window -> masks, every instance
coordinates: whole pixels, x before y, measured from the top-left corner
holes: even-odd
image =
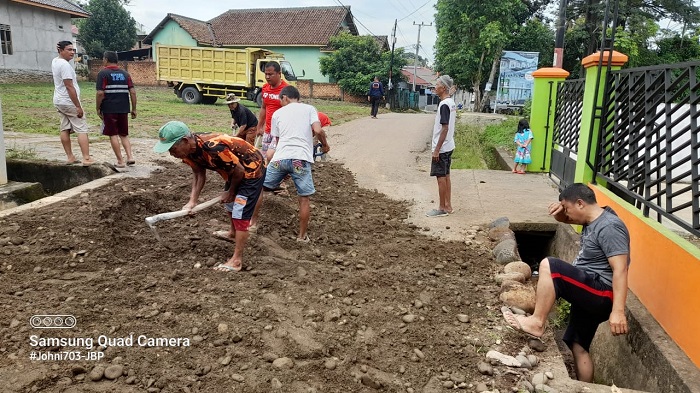
[[[9,25],[0,24],[0,50],[2,54],[8,55],[12,55],[12,45],[10,27]]]

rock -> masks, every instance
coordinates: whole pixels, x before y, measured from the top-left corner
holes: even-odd
[[[535,392],[542,393],[557,393],[559,392],[555,389],[545,384],[535,385]]]
[[[102,379],[104,375],[105,369],[102,365],[96,365],[90,372],[88,376],[90,380],[97,382],[98,381]]]
[[[530,278],[532,274],[531,267],[526,263],[521,261],[512,262],[507,264],[504,268],[504,273],[520,273],[524,275],[526,280]]]
[[[9,326],[12,330],[13,329],[20,325],[21,323],[20,321],[16,319],[12,319]]]
[[[537,385],[542,385],[546,384],[548,380],[544,373],[536,373],[532,378],[531,382],[536,388],[537,390]]]
[[[414,352],[419,359],[424,359],[425,357],[424,353],[419,349],[418,348],[414,348]]]
[[[530,382],[526,380],[522,380],[520,384],[520,386],[528,391],[528,392],[533,393],[534,391],[534,387]]]
[[[517,261],[520,259],[517,250],[517,244],[515,240],[507,239],[502,241],[495,246],[493,250],[493,254],[496,260],[500,264],[506,264],[510,262]]]
[[[516,240],[515,234],[510,228],[506,227],[497,227],[489,229],[488,235],[489,239],[496,242],[499,242],[503,240],[509,239]]]
[[[470,319],[468,315],[464,314],[457,314],[457,318],[459,322],[464,323],[469,323],[470,321]]]
[[[275,360],[279,358],[279,356],[271,352],[264,352],[262,356],[263,360],[264,360],[270,363],[275,361]]]
[[[535,289],[529,286],[524,286],[502,293],[499,297],[499,299],[508,306],[512,307],[516,307],[530,313],[534,312],[535,300]]]
[[[337,366],[337,362],[333,359],[327,359],[324,363],[325,368],[331,370],[335,369]]]
[[[520,282],[504,278],[500,285],[500,289],[499,294],[511,290],[523,287],[526,284],[524,284]],[[498,281],[498,278],[496,278],[496,281]]]
[[[493,221],[489,224],[489,228],[495,228],[502,227],[509,228],[510,224],[509,219],[506,217],[499,217]]]
[[[374,389],[379,389],[383,386],[379,382],[375,380],[367,374],[363,374],[361,378],[361,383],[364,385]]]
[[[521,367],[521,363],[512,356],[506,355],[494,350],[487,351],[486,358],[488,359],[492,359],[497,361],[504,365],[508,366],[517,367]]]
[[[493,369],[491,365],[489,363],[481,361],[478,365],[478,369],[481,374],[486,375],[492,376],[493,374]]]
[[[533,367],[529,361],[528,358],[522,355],[518,355],[515,359],[521,363],[521,367],[527,368],[529,369]]]
[[[239,374],[232,374],[231,377],[231,379],[235,381],[240,383],[244,381],[245,377]]]
[[[510,307],[512,312],[516,315],[522,315],[524,316],[528,314],[523,310],[516,307]]]
[[[507,281],[514,281],[518,283],[524,283],[526,280],[526,276],[521,273],[515,272],[511,272],[513,273],[501,273],[496,275],[495,278],[496,283],[502,286],[503,289],[503,283]]]
[[[136,381],[136,377],[134,376],[130,376],[126,378],[125,383],[129,385],[134,384]]]
[[[71,367],[71,374],[74,376],[86,373],[87,371],[83,366],[79,365],[75,365]]]
[[[545,344],[540,340],[532,338],[528,340],[528,346],[532,349],[538,352],[543,352],[546,348]]]
[[[547,371],[546,373],[545,371],[545,376],[550,380],[554,379],[554,376],[552,372],[551,371]]]
[[[217,327],[217,331],[222,334],[227,333],[229,329],[228,325],[225,323],[219,323]]]
[[[36,266],[33,270],[34,273],[40,273],[42,270],[43,269],[39,266]]]
[[[234,343],[238,343],[242,341],[243,339],[243,338],[240,334],[236,333],[231,338],[232,342]]]
[[[325,313],[324,317],[324,321],[327,322],[333,322],[339,320],[341,316],[341,310],[337,308],[329,311]]]
[[[232,359],[233,358],[229,355],[223,356],[225,357],[220,358],[219,362],[220,364],[225,366],[229,365]]]
[[[119,365],[111,365],[104,370],[104,377],[108,379],[113,380],[118,378],[123,375],[123,366]]]
[[[307,271],[302,267],[297,267],[297,276],[300,277],[305,277],[307,275]]]
[[[293,360],[289,358],[285,357],[281,357],[283,358],[279,358],[274,361],[273,362],[273,366],[278,369],[289,369],[293,368],[294,364]]]
[[[416,317],[414,314],[407,314],[402,317],[403,322],[407,323],[411,323],[415,321]]]
[[[444,388],[451,389],[454,387],[454,382],[450,380],[446,380],[448,381],[443,381],[442,385]]]
[[[481,383],[477,384],[475,391],[479,393],[488,391],[488,388],[486,384],[484,383]]]
[[[528,355],[527,358],[532,367],[534,367],[538,364],[538,360],[537,356],[530,354],[532,355]]]
[[[276,390],[278,390],[282,388],[282,383],[276,378],[272,378],[271,383],[272,388]]]

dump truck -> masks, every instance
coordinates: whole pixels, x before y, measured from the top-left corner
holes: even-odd
[[[174,89],[174,93],[187,104],[214,104],[218,98],[225,98],[226,94],[233,93],[239,97],[257,102],[258,106],[262,106],[261,88],[266,83],[264,75],[265,64],[270,61],[276,61],[280,64],[283,78],[293,85],[297,79],[290,63],[284,59],[284,55],[261,48],[255,48],[235,49],[223,48],[156,45],[157,61],[157,80],[166,82]]]

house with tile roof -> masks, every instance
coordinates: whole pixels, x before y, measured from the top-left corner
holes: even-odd
[[[57,42],[63,40],[73,40],[71,18],[86,18],[90,16],[89,12],[71,1],[65,0],[0,0],[0,82],[39,80],[51,80],[51,60],[57,56],[56,47]]]
[[[144,44],[159,45],[204,46],[235,48],[259,47],[283,54],[292,65],[297,76],[305,74],[304,78],[319,82],[329,82],[328,77],[321,74],[318,59],[333,50],[328,46],[330,38],[343,31],[359,35],[349,7],[335,6],[312,7],[255,9],[231,9],[208,21],[202,21],[175,14],[168,14],[144,40]],[[388,48],[388,40],[384,37],[384,41]],[[383,40],[379,36],[378,43]]]

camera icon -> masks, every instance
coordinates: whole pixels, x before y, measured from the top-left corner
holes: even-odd
[[[69,329],[75,327],[77,323],[76,317],[72,315],[33,315],[30,319],[30,324],[33,328],[40,329]]]

